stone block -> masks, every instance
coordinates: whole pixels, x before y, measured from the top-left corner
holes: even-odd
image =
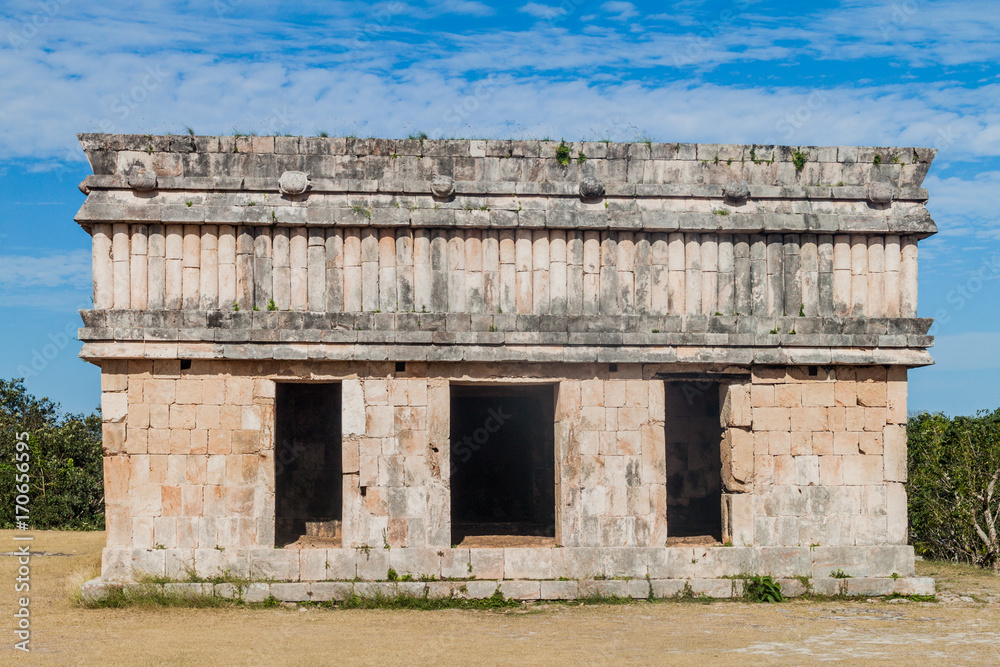
[[[353,593],[353,583],[347,582],[314,582],[306,585],[309,597],[313,602],[338,601],[342,601],[348,599]]]
[[[482,599],[491,597],[497,589],[500,583],[498,580],[473,580],[464,583],[466,590],[463,596],[469,599]]]
[[[471,558],[469,549],[451,548],[453,549],[442,549],[440,558],[441,576],[444,578],[454,578],[463,579],[471,577]]]
[[[504,549],[479,548],[474,548],[469,550],[472,569],[471,576],[481,579],[503,579],[505,575],[504,571],[505,559]]]
[[[425,576],[439,578],[441,574],[441,560],[436,550],[432,549],[408,548],[394,548],[389,551],[389,567],[397,571],[400,576],[407,574],[417,577]]]
[[[902,577],[894,580],[893,593],[899,595],[922,595],[924,596],[935,595],[935,582],[933,578],[927,577]]]
[[[500,583],[500,591],[507,599],[526,600],[536,600],[540,599],[540,581],[514,580],[506,579]]]
[[[578,581],[578,592],[579,598],[602,597],[628,597],[628,582],[624,580],[585,580]]]
[[[703,596],[711,598],[723,599],[734,597],[735,580],[727,579],[693,579],[688,582],[692,592],[697,596]]]
[[[659,599],[676,597],[683,594],[685,590],[686,581],[682,579],[651,579],[653,597]]]
[[[311,600],[309,586],[304,583],[273,583],[270,587],[270,594],[278,600],[292,602],[302,602]]]
[[[846,587],[843,593],[849,596],[870,597],[891,595],[894,591],[897,581],[890,578],[851,578],[845,579]]]
[[[540,582],[540,599],[545,600],[574,600],[578,598],[579,587],[577,581],[560,581],[549,580]]]
[[[299,555],[298,550],[270,549],[251,550],[251,575],[253,579],[283,581],[297,581],[299,577]]]

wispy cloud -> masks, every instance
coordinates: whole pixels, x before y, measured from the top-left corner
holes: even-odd
[[[518,9],[518,11],[543,20],[549,20],[566,14],[567,10],[562,7],[545,5],[533,2],[529,2]]]
[[[613,14],[612,18],[616,20],[623,21],[630,19],[638,15],[638,11],[633,3],[615,0],[603,3],[601,7],[606,13]]]
[[[19,255],[8,255],[0,256],[0,287],[6,292],[17,292],[29,288],[39,287],[54,288],[87,288],[91,281],[91,252],[80,250],[61,254],[54,254],[40,257]]]

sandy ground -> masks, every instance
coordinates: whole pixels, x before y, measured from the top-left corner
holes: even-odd
[[[37,555],[31,561],[32,654],[13,651],[13,626],[15,558],[0,557],[0,638],[0,664],[280,664],[284,665],[347,664],[734,664],[742,665],[807,664],[823,661],[857,664],[1000,664],[1000,577],[967,567],[919,562],[919,574],[938,577],[939,602],[879,601],[788,602],[776,605],[753,605],[739,602],[634,604],[619,606],[534,605],[511,611],[355,611],[312,609],[84,609],[71,603],[72,589],[95,574],[104,534],[37,532],[32,549],[58,555]],[[14,550],[13,531],[0,531],[0,553]]]

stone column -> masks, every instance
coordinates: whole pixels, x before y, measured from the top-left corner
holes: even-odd
[[[465,282],[465,261],[464,238],[463,234],[459,229],[449,232],[447,244],[448,268],[448,311],[455,313],[467,312]]]
[[[659,232],[651,235],[650,261],[651,265],[650,289],[651,293],[651,313],[655,315],[666,315],[669,311],[668,285],[669,263],[669,257],[667,233]]]
[[[901,250],[900,237],[896,235],[890,235],[885,238],[884,257],[884,283],[885,317],[900,317],[900,280]]]
[[[917,317],[917,304],[918,266],[917,262],[918,252],[916,239],[912,237],[903,237],[901,247],[900,282],[900,316],[910,318]]]
[[[325,311],[327,306],[326,243],[326,233],[323,228],[311,227],[307,231],[307,277],[308,309],[312,311]]]
[[[483,286],[483,312],[487,314],[496,314],[498,309],[501,283],[500,278],[500,259],[499,234],[497,230],[485,230],[482,235]]]
[[[718,311],[718,237],[713,234],[705,234],[702,239],[701,248],[701,301],[702,307],[701,314],[711,316]]]
[[[386,313],[397,311],[397,273],[396,264],[395,229],[383,229],[379,231],[378,244],[378,309]]]
[[[852,265],[850,237],[845,235],[838,235],[834,237],[833,257],[833,314],[840,316],[847,316],[851,315],[852,295]]]
[[[886,317],[885,283],[884,279],[885,267],[884,238],[879,236],[870,236],[868,240],[868,275],[867,290],[868,296],[866,313],[870,317]]]
[[[260,310],[265,311],[273,297],[273,245],[272,230],[267,228],[255,228],[253,259],[253,279],[254,283],[253,306]]]
[[[431,240],[430,231],[426,229],[415,229],[413,243],[413,260],[414,282],[413,309],[418,312],[432,311],[432,288],[433,284],[431,262]]]
[[[183,308],[187,310],[197,310],[200,305],[200,251],[201,231],[199,225],[184,225],[182,260],[182,298]]]
[[[130,309],[146,309],[148,302],[148,287],[147,283],[148,267],[147,257],[148,251],[147,225],[134,224],[131,231],[130,264]]]
[[[601,247],[600,232],[586,231],[583,237],[583,260],[582,264],[583,278],[583,295],[582,310],[584,315],[595,316],[600,313],[600,265]]]
[[[338,227],[327,228],[325,233],[326,291],[326,310],[330,312],[340,312],[344,310],[344,279],[343,275],[344,259],[344,252],[343,229]]]
[[[147,259],[147,307],[151,310],[162,310],[165,306],[165,242],[164,227],[161,223],[148,226]]]
[[[856,235],[851,237],[851,309],[850,313],[852,317],[863,317],[867,314],[868,291],[868,251],[867,236]]]
[[[550,274],[550,305],[549,312],[554,315],[565,315],[567,311],[567,243],[565,230],[552,230],[549,246]]]
[[[114,273],[112,249],[112,225],[103,223],[95,223],[92,228],[92,255],[93,277],[94,308],[100,310],[111,309],[114,305]]]
[[[616,266],[618,274],[619,306],[621,314],[635,314],[636,310],[635,303],[635,278],[634,274],[635,264],[635,244],[633,232],[622,231],[618,233],[616,249],[617,253]]]
[[[464,232],[465,271],[465,290],[466,312],[473,313],[483,313],[485,309],[484,295],[483,252],[483,231],[475,229],[471,229]]]
[[[701,280],[702,276],[701,257],[701,234],[687,233],[685,237],[685,282],[686,286],[685,295],[685,309],[684,314],[697,315],[702,313],[702,297]]]
[[[220,308],[219,297],[219,262],[218,227],[214,225],[206,225],[202,227],[200,270],[200,307],[204,310],[216,309]]]
[[[295,227],[290,230],[289,245],[290,285],[290,309],[298,311],[308,310],[308,237],[305,227]]]
[[[165,256],[165,308],[176,311],[182,307],[183,275],[182,259],[183,255],[183,227],[179,225],[166,225]]]
[[[129,225],[124,223],[114,223],[113,228],[112,248],[114,293],[114,309],[129,309],[131,292],[130,283],[129,249],[130,239]]]
[[[517,310],[516,248],[516,243],[514,230],[501,229],[498,238],[500,268],[499,278],[500,282],[498,310],[508,314],[515,314]]]
[[[362,280],[361,257],[361,242],[360,229],[356,228],[344,229],[344,312],[360,312],[362,308]]]
[[[721,234],[719,238],[718,251],[718,286],[716,310],[726,316],[731,316],[734,312],[734,288],[735,264],[733,234]]]
[[[414,279],[413,256],[413,229],[397,229],[395,241],[396,287],[396,305],[399,312],[409,312],[414,310]]]
[[[219,299],[218,308],[225,310],[230,310],[236,299],[237,282],[236,277],[236,228],[231,225],[220,225],[218,243],[219,269]]]
[[[531,313],[533,308],[531,279],[532,259],[532,238],[531,231],[526,229],[517,229],[515,233],[515,284],[516,313],[521,314]]]

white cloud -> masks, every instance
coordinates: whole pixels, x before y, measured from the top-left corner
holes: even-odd
[[[446,0],[438,4],[438,7],[449,13],[476,16],[489,16],[495,13],[493,8],[481,2],[458,0]]]
[[[25,288],[42,287],[50,288],[57,287],[86,288],[91,284],[91,252],[83,250],[78,250],[60,254],[56,254],[40,257],[17,255],[0,256],[0,286],[6,290],[20,291]]]
[[[604,11],[611,14],[615,14],[614,19],[624,21],[638,15],[638,11],[633,3],[615,0],[603,3],[601,6]]]
[[[554,7],[533,2],[529,2],[518,9],[519,12],[525,13],[542,20],[548,20],[568,14],[564,7]]]

